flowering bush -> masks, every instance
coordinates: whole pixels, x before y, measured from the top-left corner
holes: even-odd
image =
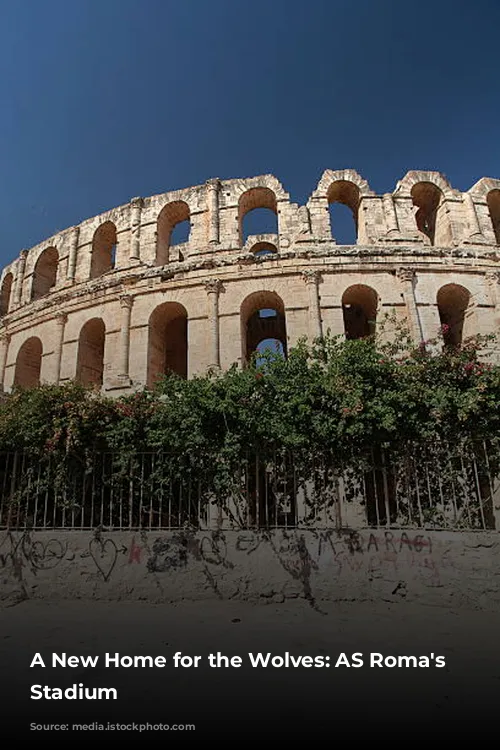
[[[339,460],[365,455],[379,446],[400,455],[409,450],[408,446],[485,441],[496,450],[500,431],[500,366],[484,358],[493,337],[477,337],[456,348],[438,346],[443,338],[414,346],[403,328],[392,332],[391,343],[384,343],[381,337],[351,341],[329,336],[308,346],[304,340],[290,350],[287,360],[271,350],[241,371],[235,366],[228,371],[184,380],[173,375],[165,377],[154,390],[145,389],[119,399],[110,399],[72,383],[59,386],[46,385],[30,390],[16,390],[0,403],[0,451],[24,451],[68,466],[71,462],[89,461],[92,453],[107,450],[118,454],[125,464],[141,451],[168,454],[174,474],[208,478],[217,486],[222,486],[251,452],[265,457],[269,451],[291,450],[300,463],[328,449]]]

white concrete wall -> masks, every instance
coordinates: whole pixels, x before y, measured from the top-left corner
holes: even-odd
[[[96,600],[141,600],[172,602],[184,600],[237,599],[263,603],[301,597],[311,602],[373,599],[382,601],[407,600],[426,604],[463,605],[500,609],[500,537],[495,532],[437,532],[361,529],[357,532],[319,531],[277,531],[269,532],[239,531],[186,533],[182,532],[103,532],[99,538],[95,532],[64,531],[21,533],[0,531],[0,601],[8,603],[25,598],[60,600],[81,599]]]

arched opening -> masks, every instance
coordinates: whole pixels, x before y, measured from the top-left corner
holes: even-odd
[[[371,336],[375,333],[377,309],[378,305],[378,296],[375,290],[366,285],[358,284],[350,287],[345,291],[342,297],[342,303],[345,333],[346,339],[350,340],[359,339]]]
[[[264,234],[278,234],[277,201],[274,192],[268,188],[260,187],[256,187],[248,190],[240,196],[238,207],[238,213],[240,240],[242,247],[246,242],[249,236]]]
[[[40,385],[40,377],[42,357],[43,350],[41,340],[37,337],[31,337],[23,344],[19,350],[16,360],[14,379],[14,385],[23,388],[32,388]]]
[[[92,253],[90,278],[96,278],[111,270],[115,267],[116,261],[117,232],[115,224],[110,221],[106,221],[98,228],[94,234],[92,245]]]
[[[105,325],[101,318],[94,318],[86,322],[80,332],[78,347],[76,380],[82,384],[88,386],[92,385],[101,387],[103,383],[104,365],[105,333]]]
[[[257,355],[256,364],[260,367],[265,364],[267,352],[272,352],[273,355],[285,358],[285,352],[283,344],[280,339],[274,338],[270,338],[261,340],[255,350]],[[265,314],[269,311],[260,311]],[[271,311],[272,314],[275,311]]]
[[[277,343],[281,346],[277,351],[285,357],[287,356],[287,340],[285,310],[283,300],[274,292],[263,291],[251,294],[243,302],[241,306],[242,348],[243,362],[248,363],[254,353],[263,351],[262,343],[266,341],[272,341],[275,348]]]
[[[0,293],[0,316],[6,315],[9,311],[13,281],[13,277],[12,273],[8,272],[5,276],[2,282]]]
[[[175,260],[170,257],[170,250],[175,246],[189,241],[190,225],[190,210],[188,204],[183,201],[176,201],[166,204],[158,216],[157,227],[156,265],[160,266],[168,264],[170,260]],[[175,259],[181,260],[184,258],[180,257]]]
[[[43,251],[36,262],[34,270],[32,288],[31,299],[35,300],[40,298],[47,294],[56,284],[59,256],[55,247],[50,247]]]
[[[446,211],[446,207],[443,193],[434,183],[426,182],[421,182],[414,185],[411,190],[411,194],[414,206],[418,208],[415,217],[418,230],[428,237],[431,245],[441,245],[445,246],[449,244],[451,240],[451,231],[449,222]]]
[[[183,378],[187,378],[188,370],[188,324],[187,311],[181,304],[173,302],[167,302],[158,306],[152,313],[149,320],[148,363],[147,383],[150,388],[165,374],[173,373]]]
[[[330,216],[331,235],[339,244],[346,245],[353,245],[357,243],[358,223],[358,214],[360,198],[359,188],[355,184],[348,181],[340,180],[332,183],[327,194]]]
[[[496,244],[500,245],[500,189],[494,189],[489,192],[487,196],[487,204],[495,235]]]
[[[288,465],[285,455],[264,456],[252,452],[248,458],[246,485],[248,518],[250,526],[265,527],[293,526],[296,518],[295,485],[292,465]],[[242,334],[242,357],[246,365],[255,354],[257,367],[261,367],[267,359],[262,356],[267,348],[279,356],[287,357],[287,340],[285,310],[283,301],[276,292],[260,291],[249,295],[243,302],[240,310]],[[265,368],[260,374],[266,376]]]
[[[265,242],[257,242],[251,249],[251,251],[255,257],[268,257],[275,256],[277,252],[277,248],[273,244]]]
[[[470,292],[463,286],[455,284],[447,284],[439,289],[437,296],[437,302],[440,320],[442,328],[444,345],[447,347],[459,347],[463,340],[466,313],[469,308],[471,300]]]

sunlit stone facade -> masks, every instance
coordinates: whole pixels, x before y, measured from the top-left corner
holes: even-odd
[[[434,337],[442,324],[447,324],[451,344],[473,334],[497,331],[500,324],[500,180],[483,178],[465,193],[455,190],[439,172],[410,171],[390,194],[376,195],[355,170],[326,171],[305,205],[293,204],[280,182],[273,175],[227,180],[210,179],[206,184],[146,198],[138,198],[57,234],[20,255],[1,272],[0,384],[7,393],[16,384],[23,386],[76,380],[118,395],[151,384],[169,369],[185,377],[246,361],[262,340],[277,339],[285,352],[302,337],[315,338],[327,332],[355,337],[371,333],[387,311],[407,321],[416,341]],[[355,245],[337,244],[329,206],[340,202],[351,210],[356,230]],[[275,232],[246,236],[244,219],[253,209],[264,208],[275,214]],[[188,241],[175,244],[175,228],[189,221]]]

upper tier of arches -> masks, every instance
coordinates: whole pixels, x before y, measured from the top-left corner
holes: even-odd
[[[4,269],[0,277],[0,317],[69,287],[87,283],[93,285],[112,274],[136,267],[145,269],[195,261],[209,263],[226,255],[229,261],[241,262],[242,256],[262,260],[272,260],[295,250],[320,249],[333,254],[341,254],[343,245],[378,246],[385,244],[399,246],[407,252],[416,253],[427,247],[455,249],[466,245],[492,252],[500,246],[500,180],[484,177],[464,193],[454,189],[441,173],[414,170],[407,173],[392,193],[377,195],[354,169],[326,170],[305,205],[294,204],[281,183],[272,175],[230,180],[212,179],[201,185],[146,198],[133,198],[130,202],[61,232],[20,255]]]

